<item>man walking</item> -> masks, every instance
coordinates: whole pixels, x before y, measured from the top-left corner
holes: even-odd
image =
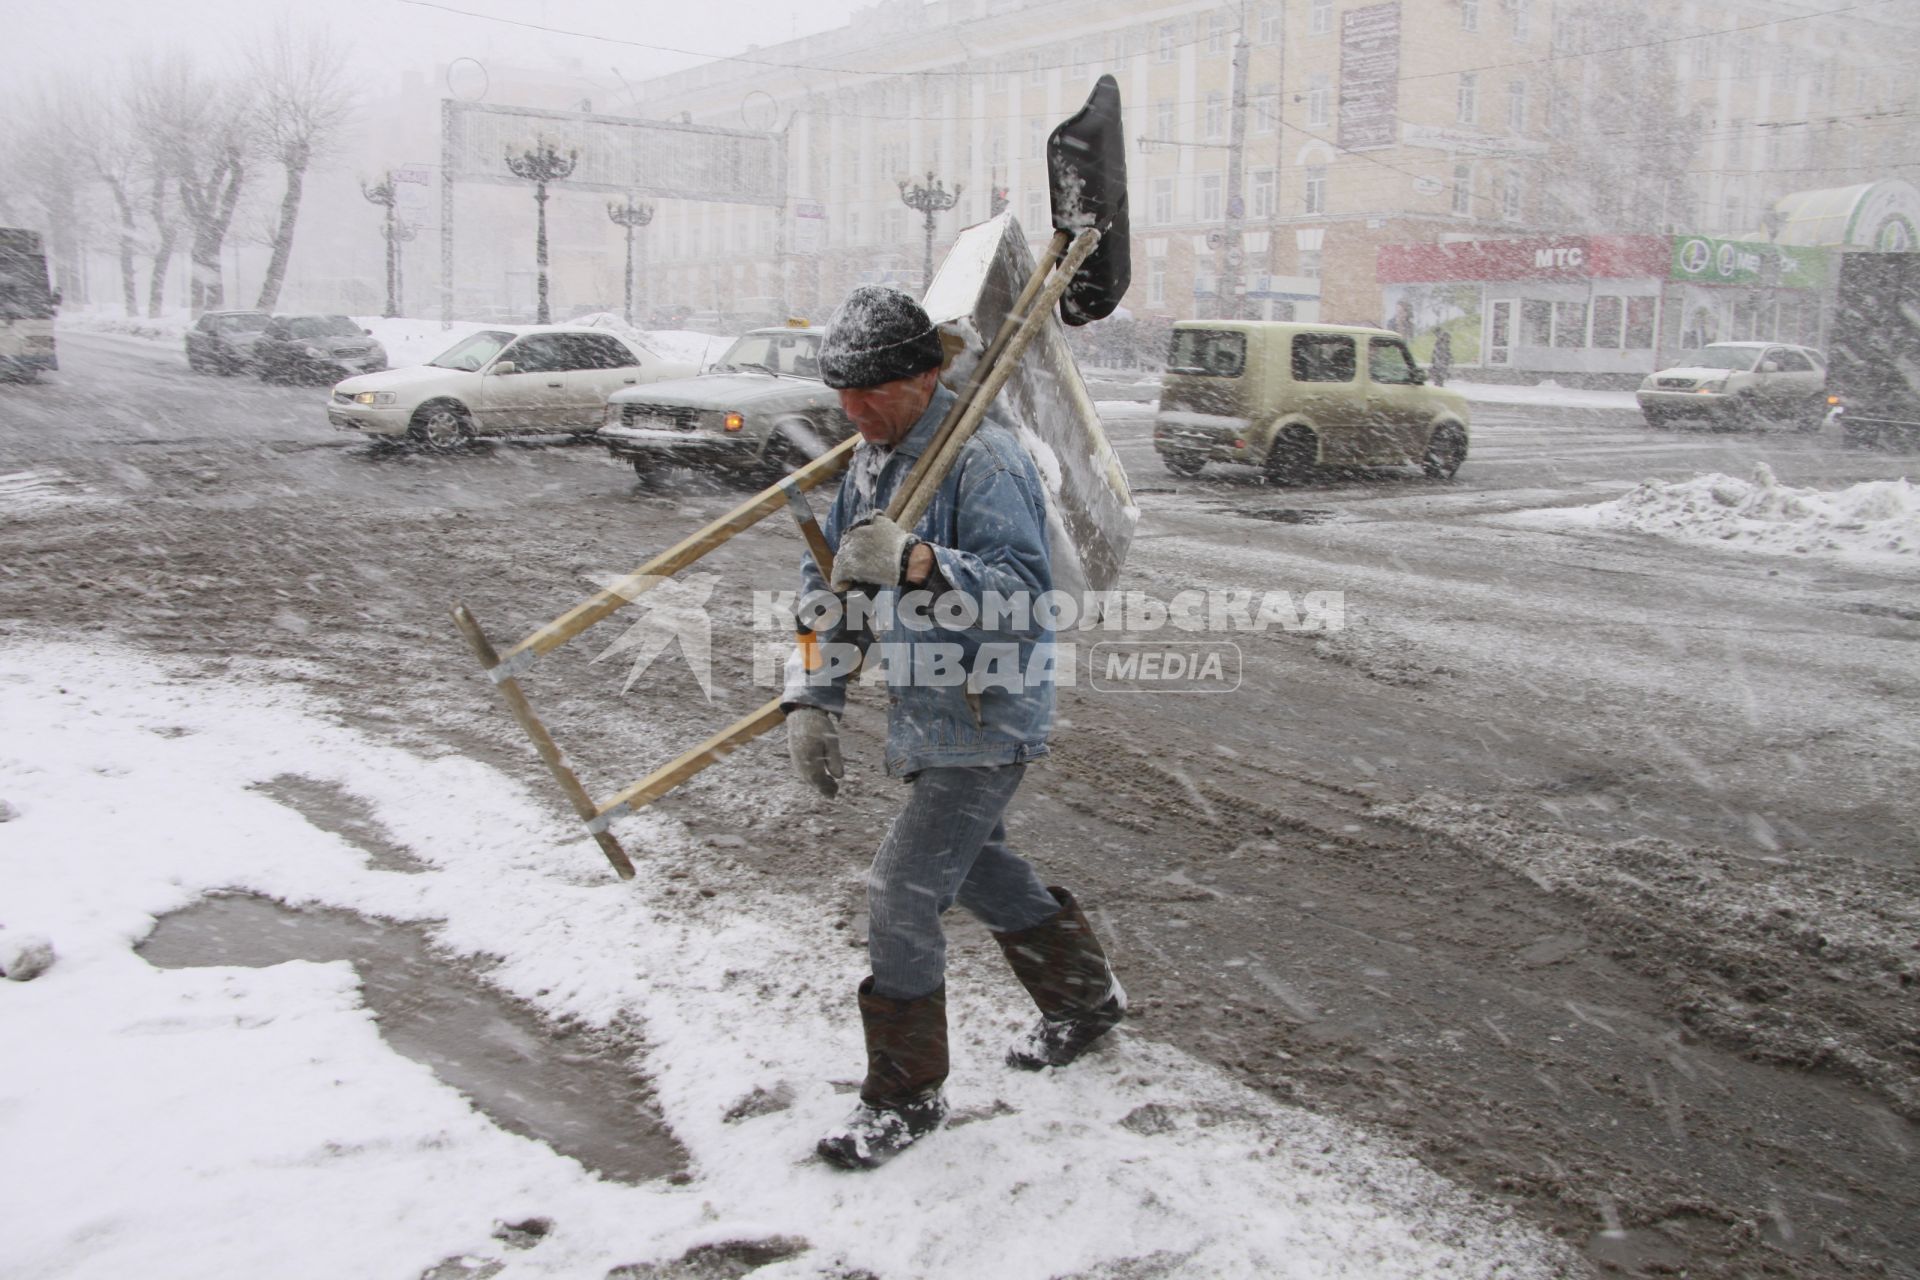
[[[970,438],[915,529],[902,529],[883,512],[956,400],[937,380],[944,352],[923,308],[900,291],[864,285],[853,291],[832,318],[820,353],[821,371],[861,438],[822,530],[834,555],[832,588],[858,587],[876,595],[871,640],[889,655],[886,772],[909,783],[906,802],[881,843],[868,878],[870,974],[857,991],[869,1062],[858,1105],[844,1126],[819,1140],[818,1154],[842,1168],[874,1168],[943,1123],[948,1109],[941,1089],[948,1072],[943,913],[956,902],[986,923],[1042,1015],[1008,1052],[1009,1064],[1030,1070],[1066,1065],[1123,1017],[1127,1000],[1073,895],[1046,884],[1007,843],[1003,817],[1028,762],[1045,755],[1053,705],[1049,635],[1032,617],[980,611],[989,600],[1030,602],[1051,588],[1044,496],[1034,463],[1009,431],[988,420]],[[832,662],[809,671],[805,645],[789,665],[784,705],[791,762],[802,779],[832,798],[843,771],[837,729],[848,674]],[[962,594],[974,608],[942,611],[940,625],[908,608],[915,591]],[[810,555],[803,560],[803,600],[827,586]],[[854,638],[836,630],[818,638],[831,645]],[[970,616],[975,626],[942,625]]]

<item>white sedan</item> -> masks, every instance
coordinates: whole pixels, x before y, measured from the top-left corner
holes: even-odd
[[[354,376],[335,384],[327,411],[333,425],[388,439],[404,439],[443,449],[477,436],[518,433],[590,433],[600,425],[609,395],[630,386],[697,374],[695,364],[665,358],[605,330],[559,326],[502,326],[472,333],[427,364]]]

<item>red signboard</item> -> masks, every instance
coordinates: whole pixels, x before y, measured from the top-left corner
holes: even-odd
[[[1665,277],[1670,267],[1671,243],[1667,237],[1598,235],[1515,238],[1438,244],[1386,245],[1378,248],[1376,269],[1378,284],[1390,284]]]

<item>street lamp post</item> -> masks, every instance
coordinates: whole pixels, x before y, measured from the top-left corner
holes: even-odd
[[[950,193],[936,179],[931,169],[927,174],[925,185],[914,184],[910,189],[906,178],[898,181],[902,201],[909,207],[922,212],[924,220],[925,240],[922,291],[923,297],[930,286],[932,273],[932,248],[936,213],[954,208],[963,189],[958,182]]]
[[[614,223],[625,228],[626,244],[625,304],[625,320],[630,327],[634,322],[634,263],[635,229],[649,224],[655,212],[651,204],[636,204],[630,193],[623,204],[608,202],[608,215]]]
[[[370,188],[365,182],[361,183],[364,198],[373,203],[383,206],[385,211],[382,232],[386,242],[386,305],[383,315],[389,318],[398,316],[397,295],[397,246],[394,215],[396,196],[393,176],[390,170],[384,181]]]
[[[392,316],[398,315],[404,302],[404,289],[403,256],[399,246],[416,238],[417,232],[413,226],[403,221],[388,221],[382,231],[388,241],[391,264],[391,297],[388,314]]]
[[[550,324],[548,292],[548,247],[545,210],[548,197],[548,184],[571,176],[577,162],[577,149],[562,157],[555,146],[543,140],[537,140],[535,149],[516,156],[509,150],[505,156],[506,165],[514,176],[534,183],[537,212],[537,302],[536,323]]]

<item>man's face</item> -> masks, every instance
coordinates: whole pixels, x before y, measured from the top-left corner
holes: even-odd
[[[920,374],[866,388],[839,389],[838,394],[842,409],[866,442],[889,448],[904,439],[930,402],[939,370],[928,370]]]

